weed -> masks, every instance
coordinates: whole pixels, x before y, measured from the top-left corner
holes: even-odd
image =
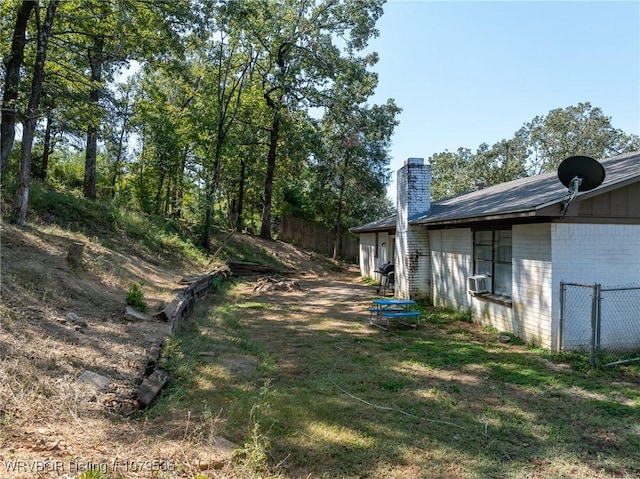
[[[78,479],[105,479],[108,477],[101,472],[101,471],[94,469],[85,472],[78,477]]]
[[[126,298],[126,304],[131,306],[143,312],[146,311],[148,305],[144,299],[144,294],[142,290],[141,284],[136,283],[132,283],[128,291]]]
[[[509,332],[503,332],[499,333],[500,336],[504,336],[509,338],[509,344],[514,345],[524,345],[525,341],[517,335]]]
[[[264,477],[264,475],[270,473],[268,449],[270,445],[268,437],[268,427],[266,431],[262,422],[268,417],[268,413],[273,399],[273,392],[270,388],[270,382],[268,379],[259,390],[249,416],[249,426],[248,437],[243,447],[236,456],[238,472],[242,471],[245,477]]]

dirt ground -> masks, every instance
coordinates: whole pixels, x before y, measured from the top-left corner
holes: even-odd
[[[162,457],[166,464],[155,465],[160,477],[191,477],[200,470],[221,466],[213,463],[223,454],[196,442],[183,423],[152,426],[138,417],[135,390],[147,366],[147,351],[169,333],[169,324],[156,320],[133,322],[124,319],[125,298],[131,283],[141,284],[151,313],[164,307],[184,285],[179,284],[182,277],[202,274],[193,265],[173,263],[137,246],[107,248],[96,239],[50,226],[21,229],[3,222],[0,229],[1,261],[0,354],[0,477],[79,477],[83,472],[108,466],[125,477],[149,477],[149,461]],[[324,314],[349,315],[362,310],[361,301],[371,294],[372,288],[358,284],[355,266],[340,273],[327,273],[327,261],[281,242],[236,235],[236,240],[264,249],[297,273],[295,277],[306,291],[281,295],[282,301],[296,303],[295,315]],[[65,259],[70,243],[78,241],[85,243],[83,269],[70,268]],[[221,439],[220,450],[228,452],[228,445]],[[183,464],[180,471],[174,469],[174,464]],[[83,381],[87,377],[98,380]]]

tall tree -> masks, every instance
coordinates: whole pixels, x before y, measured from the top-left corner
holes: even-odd
[[[560,163],[565,158],[576,155],[583,155],[599,158],[605,158],[610,156],[640,149],[640,140],[638,136],[625,134],[622,130],[614,128],[609,117],[604,115],[601,109],[587,102],[576,105],[552,110],[545,116],[536,116],[532,121],[525,124],[521,134],[527,137],[528,146],[531,150],[528,167],[530,175],[546,171],[553,171]]]
[[[490,147],[487,143],[480,144],[475,153],[466,148],[459,148],[456,153],[447,151],[433,155],[430,159],[433,183],[432,194],[437,199],[472,190],[478,181],[488,186],[547,171],[554,171],[565,158],[576,155],[583,155],[599,158],[603,158],[640,149],[640,137],[626,133],[612,126],[610,117],[605,116],[600,108],[592,107],[590,103],[579,103],[578,105],[551,110],[547,115],[537,116],[514,133],[512,138],[500,140]]]
[[[331,187],[326,191],[333,195],[330,222],[334,231],[333,257],[337,258],[340,251],[344,217],[354,213],[346,208],[353,210],[361,198],[372,198],[378,195],[384,197],[390,174],[388,166],[390,160],[388,151],[395,126],[398,124],[396,117],[400,110],[391,99],[384,105],[369,106],[364,103],[373,92],[377,82],[376,76],[365,69],[377,61],[377,55],[371,55],[360,60],[349,59],[348,64],[336,78],[330,93],[330,99],[321,122],[321,130],[324,146],[324,158],[319,158],[319,166]]]
[[[322,97],[322,93],[336,73],[336,60],[340,58],[338,43],[350,54],[363,50],[371,36],[376,35],[375,24],[382,13],[383,0],[361,1],[336,0],[264,2],[257,1],[242,1],[244,8],[243,13],[248,32],[260,56],[255,68],[261,79],[265,103],[271,112],[270,123],[267,128],[269,133],[269,145],[267,155],[267,166],[264,184],[264,199],[260,235],[265,238],[271,238],[271,211],[274,180],[283,120],[288,113],[295,110],[303,101],[312,104]]]
[[[204,117],[200,117],[207,133],[207,139],[212,145],[213,155],[212,162],[206,161],[206,176],[205,215],[202,242],[205,248],[210,248],[211,233],[213,222],[213,207],[220,180],[223,153],[232,127],[240,111],[241,99],[254,59],[251,47],[243,43],[238,24],[238,5],[232,2],[218,7],[212,19],[210,28],[213,33],[207,32],[203,35],[196,35],[195,61],[198,62],[201,74],[202,92],[197,103],[202,107],[201,111]]]
[[[25,47],[27,42],[26,32],[29,19],[32,12],[37,3],[33,0],[23,0],[18,9],[14,26],[10,53],[4,57],[5,69],[4,87],[2,100],[0,134],[0,173],[4,173],[14,143],[18,92],[20,83],[20,70],[23,64]]]
[[[22,226],[26,225],[26,217],[29,193],[32,152],[32,147],[39,109],[47,52],[48,41],[52,32],[56,10],[60,0],[49,0],[44,20],[40,19],[40,5],[35,6],[35,15],[37,26],[37,48],[33,71],[29,101],[25,119],[23,123],[23,132],[16,194],[14,206],[14,212],[17,224]]]

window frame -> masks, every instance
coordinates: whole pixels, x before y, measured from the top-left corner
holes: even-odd
[[[472,229],[473,275],[482,274],[489,276],[491,288],[489,293],[478,294],[478,296],[484,296],[505,301],[505,303],[510,304],[513,291],[513,231],[511,226],[502,226],[498,227],[487,227]],[[496,267],[508,266],[509,270],[509,283],[507,291],[500,292],[496,292]],[[504,254],[507,247],[510,252],[509,260],[505,262]],[[510,241],[505,242],[507,235],[502,236],[500,232],[509,233]],[[490,241],[486,233],[491,233]],[[480,269],[480,265],[486,266]],[[490,251],[490,258],[487,256]],[[479,236],[484,236],[484,238],[479,238]]]

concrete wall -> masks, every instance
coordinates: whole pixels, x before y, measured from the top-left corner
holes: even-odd
[[[373,272],[377,267],[376,263],[375,242],[375,233],[361,233],[359,236],[359,264],[360,272],[363,277],[375,277]]]
[[[430,231],[432,274],[432,298],[435,306],[463,311],[471,310],[472,319],[479,323],[493,326],[500,331],[511,332],[520,336],[526,341],[550,347],[552,343],[551,316],[552,308],[551,261],[550,224],[518,225],[513,226],[512,307],[468,294],[467,279],[473,272],[473,235],[471,229],[466,228]]]

